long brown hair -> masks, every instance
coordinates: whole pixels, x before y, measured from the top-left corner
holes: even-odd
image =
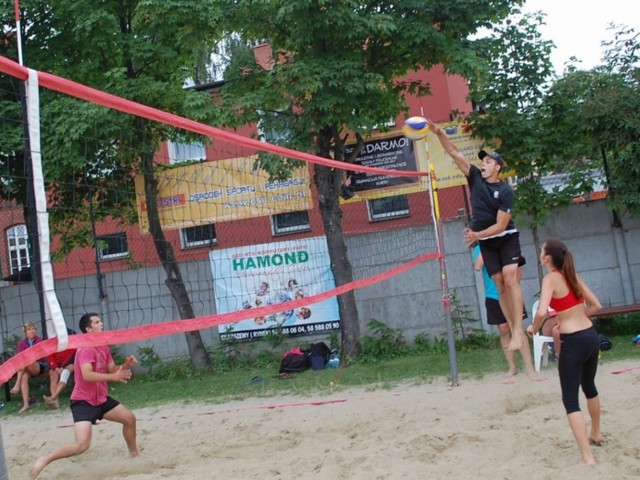
[[[569,288],[575,296],[577,298],[582,298],[583,292],[580,287],[575,269],[575,266],[573,256],[564,243],[557,239],[548,239],[544,244],[543,249],[545,253],[551,257],[551,261],[554,268],[562,272]]]

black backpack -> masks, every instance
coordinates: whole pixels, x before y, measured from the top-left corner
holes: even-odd
[[[612,342],[604,335],[599,333],[598,338],[599,336],[600,347],[600,351],[604,351],[609,350],[612,348]]]
[[[310,365],[313,370],[317,370],[324,369],[326,364],[331,356],[331,351],[329,347],[323,342],[313,343],[310,346]]]
[[[287,373],[300,373],[305,371],[311,366],[310,359],[310,353],[302,350],[300,348],[296,348],[285,353],[281,361],[279,372],[280,374]]]

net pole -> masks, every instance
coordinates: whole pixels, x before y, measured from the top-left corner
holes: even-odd
[[[31,167],[31,177],[37,238],[37,245],[40,286],[44,307],[45,326],[47,337],[58,336],[59,351],[65,350],[67,346],[67,332],[61,308],[55,292],[53,269],[50,252],[50,239],[49,218],[47,208],[47,202],[41,153],[40,134],[40,107],[38,74],[35,70],[29,69],[29,78],[26,84],[26,108]]]
[[[448,352],[450,368],[451,386],[459,386],[457,360],[453,330],[450,295],[448,283],[445,257],[444,244],[442,234],[442,226],[440,220],[440,212],[437,182],[434,165],[429,161],[429,192],[431,200],[431,211],[436,237],[441,281],[442,297],[442,303],[445,315],[446,326],[448,345]]]
[[[22,39],[21,28],[21,20],[19,0],[14,0],[14,6],[16,29],[16,33],[18,56],[18,61],[20,65],[23,65]]]

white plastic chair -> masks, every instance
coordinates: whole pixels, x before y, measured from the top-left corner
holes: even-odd
[[[541,364],[545,367],[548,367],[549,345],[547,344],[553,344],[553,337],[542,335],[539,333],[533,334],[533,345],[534,367],[536,372],[540,372]],[[532,322],[538,309],[539,302],[537,299],[532,306]]]

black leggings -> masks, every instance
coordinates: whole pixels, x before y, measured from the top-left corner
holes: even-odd
[[[598,365],[599,349],[599,337],[594,327],[569,334],[560,334],[561,352],[559,358],[559,375],[562,393],[562,399],[567,415],[580,410],[578,397],[580,385],[587,399],[595,398],[598,394],[595,384],[595,377]]]

